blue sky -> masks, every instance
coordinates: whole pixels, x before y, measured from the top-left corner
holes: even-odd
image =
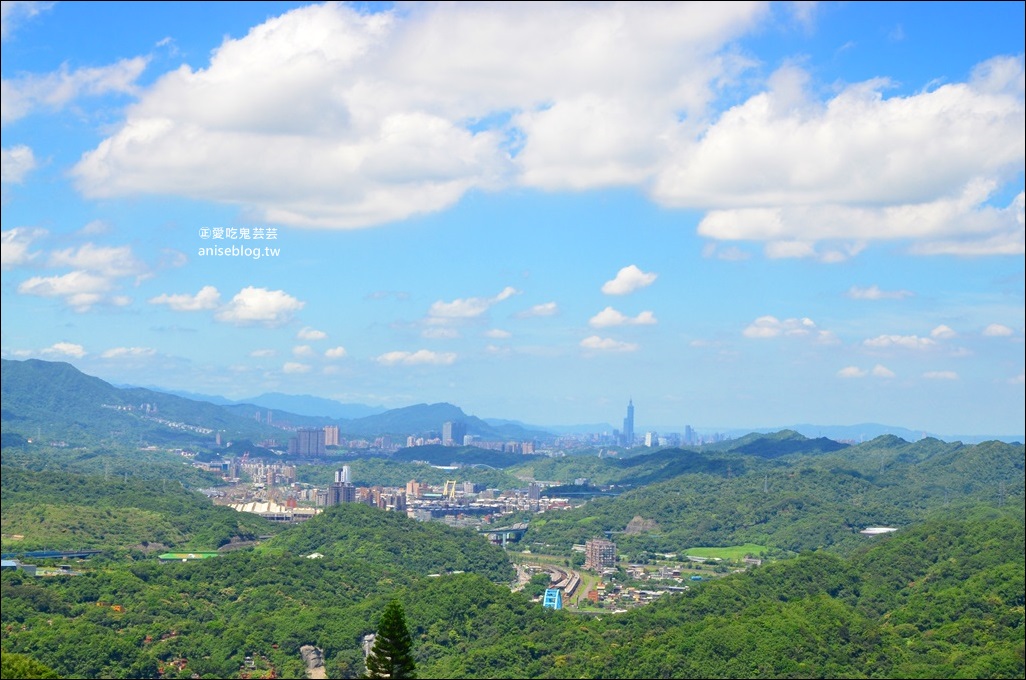
[[[449,400],[475,415],[546,424],[620,421],[629,397],[636,403],[638,427],[683,430],[877,422],[944,434],[1021,434],[1024,430],[1024,3],[541,4],[65,3],[3,3],[2,356],[62,360],[107,380],[243,398],[274,390],[390,407]]]

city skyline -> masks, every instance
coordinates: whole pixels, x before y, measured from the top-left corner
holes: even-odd
[[[238,398],[282,391],[388,408],[448,401],[473,414],[547,425],[621,421],[628,398],[641,404],[644,426],[768,427],[798,423],[880,423],[942,434],[1024,432],[1024,388],[1024,12],[1022,3],[742,3],[481,5],[252,3],[85,3],[5,3],[3,7],[3,210],[2,356],[61,360],[108,381]]]

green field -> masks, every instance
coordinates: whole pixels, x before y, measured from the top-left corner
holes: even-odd
[[[716,558],[735,561],[740,560],[748,555],[757,556],[761,553],[770,549],[765,546],[749,543],[739,546],[717,547],[701,547],[691,548],[683,551],[683,555],[692,555],[697,557]]]

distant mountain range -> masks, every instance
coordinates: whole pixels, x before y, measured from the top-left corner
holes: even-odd
[[[467,433],[488,440],[531,440],[552,437],[548,432],[511,423],[492,425],[451,404],[422,404],[389,410],[360,405],[348,405],[321,398],[267,394],[247,403],[194,394],[200,400],[150,388],[116,386],[83,373],[70,364],[32,359],[23,361],[3,360],[0,366],[2,389],[2,429],[5,434],[16,433],[27,439],[39,437],[75,445],[89,441],[116,441],[151,444],[208,445],[219,431],[227,438],[276,439],[282,443],[289,437],[280,427],[317,427],[336,423],[344,436],[374,437],[383,435],[439,437],[445,421],[463,421]],[[359,417],[342,418],[324,414],[346,412],[366,414]],[[305,409],[306,413],[295,413],[282,408],[288,404]],[[266,410],[272,410],[272,423],[266,423]]]
[[[480,419],[449,403],[420,404],[394,409],[345,403],[313,396],[269,393],[239,402],[221,397],[143,387],[118,387],[83,373],[70,364],[32,359],[23,361],[3,360],[2,365],[2,431],[72,443],[83,438],[188,445],[211,441],[218,430],[230,438],[287,440],[281,427],[317,427],[335,423],[346,437],[408,436],[439,437],[445,421],[463,421],[467,433],[485,440],[546,440],[557,434],[612,431],[607,423],[571,426],[537,426],[506,419]],[[803,424],[786,427],[726,431],[730,436],[791,430],[808,437],[854,442],[867,441],[882,435],[894,435],[911,442],[929,435],[944,440],[972,443],[993,439],[1009,442],[1023,441],[1023,435],[969,435],[953,437],[876,424],[825,426]],[[662,428],[660,432],[675,432],[682,428]],[[272,411],[272,423],[266,423],[267,411]]]

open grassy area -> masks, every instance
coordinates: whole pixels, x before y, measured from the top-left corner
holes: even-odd
[[[758,556],[761,553],[770,549],[765,546],[749,543],[739,546],[717,547],[702,547],[690,548],[682,552],[685,555],[692,555],[697,557],[718,558],[725,560],[739,560],[748,555]]]

